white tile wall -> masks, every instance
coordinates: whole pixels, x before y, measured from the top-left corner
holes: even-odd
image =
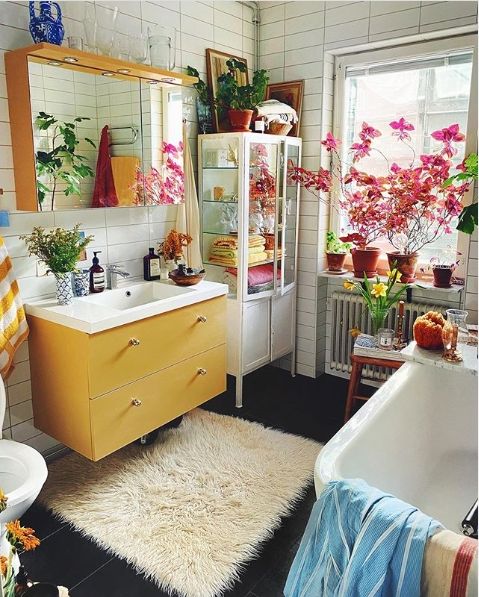
[[[36,277],[36,260],[28,257],[24,243],[18,239],[20,234],[29,233],[34,225],[70,227],[79,221],[86,233],[95,235],[95,241],[87,252],[90,260],[93,249],[101,249],[101,262],[121,261],[133,276],[142,276],[142,257],[154,243],[163,239],[176,220],[176,208],[172,205],[145,208],[97,209],[74,210],[40,214],[12,213],[10,217],[10,227],[0,229],[13,261],[14,268],[24,300],[51,295],[54,291],[53,277]],[[101,2],[102,5],[119,5],[118,31],[123,34],[146,31],[148,26],[157,24],[177,27],[177,68],[183,68],[189,64],[198,69],[202,77],[206,78],[205,48],[212,47],[245,56],[252,67],[254,50],[254,30],[252,24],[252,10],[236,2],[178,2],[170,0],[163,2]],[[0,199],[0,209],[15,210],[15,202],[4,62],[4,51],[32,44],[28,28],[28,3],[0,1],[0,186],[5,190]],[[28,347],[26,342],[16,355],[15,368],[8,381],[8,407],[4,425],[4,436],[28,443],[43,452],[54,448],[57,442],[38,431],[33,425]],[[62,3],[66,35],[85,35],[82,22],[87,2],[69,1]],[[196,112],[194,108],[194,92],[187,90],[184,99],[184,113],[189,122],[189,133],[194,161],[196,154]],[[67,89],[63,86],[45,103],[52,112],[61,101],[60,93]],[[78,82],[79,97],[88,108],[87,89],[84,94]],[[111,110],[121,119],[122,111],[112,104]],[[46,361],[45,367],[46,373],[53,365]]]
[[[440,29],[448,29],[477,22],[477,3],[456,1],[434,2],[403,1],[342,2],[328,1],[261,2],[260,53],[260,66],[268,69],[272,82],[300,79],[305,81],[302,124],[300,133],[303,139],[303,166],[316,169],[320,162],[320,140],[331,127],[333,102],[333,58],[326,50],[341,47],[347,47],[374,41],[399,37]],[[305,346],[305,341],[317,338],[312,350],[298,350],[298,372],[312,377],[325,370],[328,327],[326,322],[328,283],[316,276],[324,267],[323,251],[328,223],[328,208],[303,192],[302,197],[299,240],[300,268],[298,295],[302,300],[298,300],[297,346]],[[466,298],[471,321],[477,320],[477,237],[472,240]]]

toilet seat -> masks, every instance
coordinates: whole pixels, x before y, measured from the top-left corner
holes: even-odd
[[[48,472],[44,458],[34,449],[27,445],[12,441],[2,439],[0,442],[0,486],[8,496],[8,506],[11,507],[23,501],[33,494],[38,494],[46,479]]]

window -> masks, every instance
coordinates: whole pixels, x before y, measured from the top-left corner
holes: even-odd
[[[380,150],[359,161],[359,169],[378,175],[385,174],[389,164],[381,154],[404,166],[411,162],[412,152],[390,134],[389,123],[403,116],[415,126],[410,144],[417,156],[434,151],[438,144],[429,135],[434,131],[458,122],[461,132],[467,132],[470,102],[471,84],[473,68],[473,41],[444,40],[342,57],[337,60],[338,93],[340,98],[336,120],[336,134],[342,139],[343,163],[348,163],[347,150],[357,137],[363,121],[382,131],[383,135],[374,140],[374,147]],[[448,247],[457,247],[458,232],[443,236],[421,250],[421,260],[427,262],[434,255]],[[346,231],[348,226],[347,218],[342,214],[335,227]],[[459,151],[453,161],[460,164],[464,156],[465,144],[458,145]],[[374,243],[385,249],[391,248],[386,238]]]

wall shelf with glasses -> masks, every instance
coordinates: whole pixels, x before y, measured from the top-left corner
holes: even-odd
[[[295,370],[295,334],[298,216],[299,186],[288,178],[288,169],[300,166],[301,140],[297,138],[253,133],[224,133],[199,136],[199,187],[202,255],[208,279],[228,284],[228,373],[236,377],[236,406],[242,406],[242,381],[245,374],[291,353],[292,375]],[[215,257],[219,260],[224,259],[224,263],[215,263]]]

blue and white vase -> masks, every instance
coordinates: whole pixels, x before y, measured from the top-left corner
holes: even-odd
[[[39,1],[39,12],[37,16],[35,13],[35,2],[31,0],[29,2],[30,21],[29,28],[31,35],[35,43],[46,42],[57,45],[61,45],[64,37],[64,27],[62,23],[62,13],[58,3],[50,1]],[[56,18],[52,14],[52,6],[56,11]]]
[[[73,301],[72,275],[70,271],[65,273],[55,273],[56,287],[56,297],[59,305],[68,305],[72,303]]]
[[[83,296],[87,296],[89,293],[89,282],[90,284],[89,275],[89,270],[84,270],[86,271],[74,272],[73,274],[74,288],[75,296],[79,297]]]

